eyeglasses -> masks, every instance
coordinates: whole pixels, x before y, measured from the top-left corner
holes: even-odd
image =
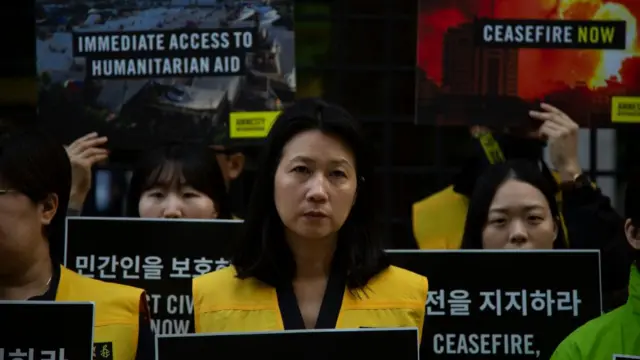
[[[15,193],[18,191],[11,189],[0,189],[0,196],[5,195],[11,193]]]

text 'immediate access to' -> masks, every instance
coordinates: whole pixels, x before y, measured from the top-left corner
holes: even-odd
[[[160,31],[130,32],[109,32],[91,33],[77,32],[73,34],[73,56],[86,58],[86,74],[88,78],[131,78],[154,77],[207,76],[224,76],[243,75],[246,69],[245,56],[254,49],[255,33],[253,28],[237,28],[233,29]]]

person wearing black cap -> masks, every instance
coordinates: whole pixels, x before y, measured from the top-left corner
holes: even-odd
[[[19,301],[29,300],[50,301],[91,301],[95,303],[95,317],[94,342],[110,346],[115,360],[151,360],[155,358],[153,337],[145,293],[142,289],[90,279],[65,268],[61,263],[64,250],[64,227],[71,185],[71,165],[64,148],[42,132],[35,129],[8,130],[0,131],[0,300]]]
[[[234,185],[245,169],[246,165],[246,156],[244,151],[230,139],[228,124],[223,124],[216,128],[214,136],[212,148],[216,155],[216,160],[222,171],[225,183],[234,212],[234,218],[238,219],[238,212],[242,213],[243,204],[239,204],[238,198],[234,194]]]
[[[219,126],[215,131],[212,148],[213,148],[216,154],[216,159],[222,171],[227,188],[229,189],[233,181],[239,178],[244,169],[246,159],[244,154],[239,147],[234,145],[229,136],[229,131],[226,125]]]

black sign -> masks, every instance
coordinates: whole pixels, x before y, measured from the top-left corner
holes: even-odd
[[[474,359],[490,357],[494,359],[548,359],[562,340],[581,325],[601,314],[601,296],[599,252],[590,250],[578,251],[462,251],[390,251],[394,264],[429,277],[429,291],[421,351],[423,359]]]
[[[225,267],[229,265],[228,254],[229,242],[243,221],[237,220],[183,220],[69,217],[67,221],[67,238],[65,262],[67,267],[83,275],[94,278],[138,287],[147,290],[152,320],[152,328],[156,334],[179,334],[195,331],[192,322],[193,303],[191,295],[191,278]]]
[[[640,356],[626,355],[614,354],[613,356],[613,360],[640,360]]]
[[[364,359],[371,360],[418,360],[418,329],[406,329],[315,330],[244,333],[170,335],[157,337],[157,360],[208,360],[214,358],[232,358],[236,360],[253,360],[257,358],[267,359],[290,360]]]
[[[198,29],[184,29],[125,32],[118,30],[107,32],[74,32],[72,43],[73,57],[86,57],[86,79],[119,79],[188,76],[225,76],[244,75],[246,68],[245,53],[255,51],[256,39],[256,28],[235,28],[202,30]]]
[[[482,18],[475,22],[474,45],[498,48],[540,48],[563,49],[611,49],[624,50],[626,46],[626,21],[590,21],[515,19],[500,19]]]
[[[92,345],[93,341],[94,311],[94,304],[90,302],[21,301],[20,301],[0,301],[0,355],[0,360],[91,360],[93,355]]]

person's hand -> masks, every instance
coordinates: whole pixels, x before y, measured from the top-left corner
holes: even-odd
[[[100,137],[95,132],[83,136],[77,139],[66,148],[72,167],[72,182],[69,205],[70,209],[81,210],[87,195],[91,187],[92,180],[91,178],[93,165],[108,158],[108,150],[100,147],[108,142],[107,137]]]
[[[544,111],[530,111],[530,116],[535,119],[543,121],[538,131],[539,136],[548,141],[552,166],[559,172],[562,181],[573,181],[582,171],[579,164],[578,153],[578,135],[579,125],[563,112],[555,107],[542,102],[541,107]]]

